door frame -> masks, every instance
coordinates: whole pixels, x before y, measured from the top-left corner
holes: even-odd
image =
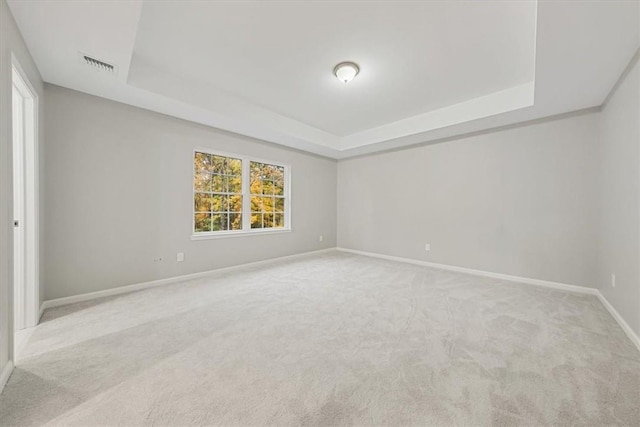
[[[24,251],[24,294],[23,307],[25,328],[32,328],[38,324],[40,316],[40,303],[39,240],[39,149],[39,98],[37,93],[16,57],[11,52],[12,78],[12,98],[14,86],[25,100],[23,107],[23,186],[24,205],[23,210],[23,224],[19,224],[23,231]],[[16,300],[15,292],[11,302],[13,312],[15,308]],[[18,347],[14,341],[14,362]],[[13,99],[12,102],[12,128],[15,121],[13,117]],[[12,148],[14,143],[14,135],[12,131]],[[12,331],[15,337],[15,325]],[[15,279],[11,287],[15,286]],[[13,325],[13,314],[11,320]]]

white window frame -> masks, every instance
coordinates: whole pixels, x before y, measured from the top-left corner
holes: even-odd
[[[287,233],[292,231],[291,222],[291,165],[271,160],[205,148],[194,148],[191,159],[192,164],[191,185],[191,240],[200,240],[273,234]],[[240,159],[242,163],[242,230],[230,230],[203,232],[195,232],[195,197],[194,178],[196,173],[194,160],[196,153],[204,153],[219,156]],[[256,162],[268,164],[284,168],[284,227],[276,228],[261,228],[251,229],[250,162]]]

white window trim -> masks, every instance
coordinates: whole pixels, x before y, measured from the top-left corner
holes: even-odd
[[[263,235],[287,233],[292,232],[291,221],[291,165],[271,160],[238,154],[196,147],[193,151],[191,159],[192,163],[191,186],[191,202],[192,206],[191,213],[191,240],[202,240],[237,237],[244,237],[254,235]],[[197,152],[238,159],[242,160],[242,193],[243,197],[242,212],[243,230],[232,230],[203,232],[195,233],[195,208],[194,199],[195,191],[193,182],[195,174],[195,166],[194,159]],[[285,210],[284,214],[285,218],[285,226],[281,228],[268,228],[250,229],[251,221],[250,166],[251,161],[283,167],[285,184],[284,188]]]

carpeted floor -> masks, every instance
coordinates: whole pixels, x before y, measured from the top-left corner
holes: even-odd
[[[48,310],[27,344],[23,357],[0,397],[0,425],[256,425],[273,424],[296,425],[640,425],[640,353],[595,297],[335,252],[237,271],[105,299]]]

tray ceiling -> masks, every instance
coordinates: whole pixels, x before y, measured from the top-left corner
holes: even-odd
[[[204,124],[331,157],[340,158],[438,139],[600,105],[638,47],[638,2],[621,1],[481,1],[365,2],[202,1],[128,2],[95,0],[89,2],[8,0],[13,13],[45,81]],[[362,72],[349,84],[340,83],[332,74],[333,66],[344,60],[357,62]],[[78,58],[80,51],[117,66],[116,77],[88,69]]]

